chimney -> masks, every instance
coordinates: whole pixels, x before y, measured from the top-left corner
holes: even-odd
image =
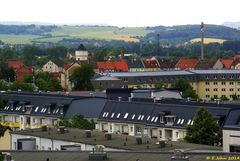
[[[119,103],[120,102],[122,101],[122,97],[119,96],[118,99]]]
[[[128,97],[129,102],[132,102],[132,97]]]

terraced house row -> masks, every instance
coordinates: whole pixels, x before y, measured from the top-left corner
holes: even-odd
[[[130,72],[122,73],[124,72],[106,73],[100,74],[95,76],[92,81],[96,89],[97,88],[103,89],[112,88],[154,88],[154,84],[159,81],[165,83],[169,86],[178,80],[182,79],[191,84],[197,95],[201,98],[207,99],[216,98],[226,97],[230,99],[235,95],[240,98],[240,70],[230,69],[232,70],[167,70],[148,72]]]

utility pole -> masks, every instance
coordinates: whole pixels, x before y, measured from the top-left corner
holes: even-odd
[[[205,33],[204,28],[204,24],[205,23],[201,22],[200,30],[201,34],[201,60],[204,60],[204,31]]]

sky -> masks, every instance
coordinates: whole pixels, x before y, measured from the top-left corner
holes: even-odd
[[[36,22],[41,22],[59,24],[101,24],[124,27],[158,26],[161,25],[167,26],[189,24],[199,24],[202,22],[209,24],[221,24],[227,21],[240,21],[239,10],[240,0],[166,0],[1,0],[0,7],[0,21]]]

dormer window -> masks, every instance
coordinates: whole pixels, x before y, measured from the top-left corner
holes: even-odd
[[[105,117],[106,113],[105,111],[102,116],[103,117]]]
[[[108,111],[105,116],[105,118],[107,118],[109,113]]]
[[[169,125],[173,125],[174,121],[175,123],[176,115],[167,115],[165,116],[166,120],[166,124]],[[182,122],[181,123],[185,120],[184,119],[180,121]]]
[[[138,120],[140,120],[142,115],[139,115],[138,118]]]
[[[155,119],[154,115],[151,120],[152,123]]]

